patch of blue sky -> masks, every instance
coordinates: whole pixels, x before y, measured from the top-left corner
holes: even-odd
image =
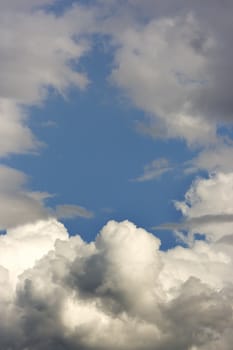
[[[227,124],[224,125],[224,124],[218,126],[218,135],[223,138],[227,142],[230,144],[232,144],[233,132],[233,126],[231,125],[229,125],[230,117],[228,121],[226,117],[226,120],[225,120]]]
[[[143,120],[144,116],[142,112],[134,108],[124,99],[119,91],[109,84],[108,77],[112,64],[111,53],[102,51],[101,47],[97,45],[92,53],[82,60],[83,69],[87,70],[91,82],[86,91],[71,89],[66,100],[51,91],[49,98],[43,107],[30,108],[30,126],[39,139],[46,144],[37,156],[33,155],[12,156],[4,162],[23,171],[31,177],[30,188],[57,195],[48,199],[48,205],[54,207],[59,204],[75,204],[83,206],[95,213],[94,218],[90,219],[79,218],[64,221],[71,234],[79,233],[87,241],[92,240],[102,226],[110,219],[121,220],[128,219],[149,230],[153,226],[179,219],[180,215],[174,208],[172,200],[182,200],[183,196],[193,179],[193,175],[183,175],[183,165],[195,152],[188,150],[183,141],[169,141],[157,140],[141,134],[136,131],[136,122]],[[155,180],[138,183],[129,180],[140,175],[145,165],[156,159],[161,157],[170,159],[175,169]],[[164,249],[174,244],[174,238],[171,233],[163,231],[157,233],[163,241]]]
[[[96,0],[57,0],[55,1],[49,5],[45,6],[43,6],[43,9],[46,9],[52,13],[58,15],[58,16],[62,14],[68,9],[68,10],[73,6],[75,5],[92,6],[96,3]]]

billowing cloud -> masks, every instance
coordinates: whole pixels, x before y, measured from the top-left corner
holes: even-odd
[[[232,219],[233,209],[232,205],[233,201],[233,173],[216,173],[207,178],[197,178],[190,187],[185,196],[185,201],[176,201],[175,204],[176,208],[182,212],[182,214],[187,221],[187,225],[184,222],[184,225],[189,226],[191,236],[195,233],[202,233],[206,235],[209,240],[217,240],[227,235],[232,235]]]
[[[107,27],[112,33],[116,45],[115,66],[112,72],[112,79],[126,94],[136,106],[148,113],[150,124],[151,133],[158,137],[184,138],[189,144],[211,144],[216,142],[216,133],[219,125],[231,123],[233,114],[232,101],[232,87],[233,83],[231,71],[232,63],[232,23],[231,19],[232,7],[232,2],[227,0],[223,3],[208,1],[204,3],[177,0],[173,1],[167,0],[165,1],[146,1],[142,3],[138,1],[127,1],[121,9],[114,12],[116,17],[106,23]],[[117,2],[112,1],[111,5],[116,6]]]
[[[57,239],[68,240],[68,234],[64,226],[54,219],[51,219],[46,221],[38,221],[35,223],[19,226],[16,228],[9,229],[5,235],[0,235],[0,263],[1,267],[7,270],[9,279],[13,286],[16,284],[18,276],[26,270],[33,267],[36,261],[40,259],[52,249],[54,248],[54,244]]]
[[[55,221],[45,221],[33,226],[27,225],[9,233],[0,239],[0,248],[4,255],[1,261],[0,273],[2,284],[0,290],[1,315],[0,319],[1,349],[49,349],[53,348],[64,349],[143,349],[153,350],[180,349],[215,350],[221,343],[221,349],[229,350],[232,339],[231,332],[233,318],[232,309],[232,288],[230,279],[232,268],[232,248],[223,243],[209,244],[197,241],[192,248],[176,247],[166,252],[159,251],[160,241],[153,235],[127,221],[120,223],[111,221],[102,229],[95,242],[87,244],[78,236],[68,238],[67,233],[63,226]],[[23,262],[18,267],[16,260]],[[15,278],[19,279],[15,288]],[[8,321],[12,326],[7,328]]]

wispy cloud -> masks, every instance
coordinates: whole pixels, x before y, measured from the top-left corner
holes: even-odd
[[[151,181],[152,180],[157,179],[166,173],[173,170],[168,160],[164,158],[161,158],[154,160],[150,163],[146,165],[145,165],[144,169],[143,174],[139,176],[132,180],[132,181],[141,182]]]
[[[58,205],[53,212],[55,216],[59,219],[73,219],[78,217],[87,218],[93,218],[94,214],[94,213],[81,206],[75,205],[65,204],[63,205]]]
[[[194,229],[198,227],[200,229],[202,225],[214,224],[225,223],[233,223],[233,214],[217,214],[213,215],[205,215],[191,218],[186,220],[182,222],[173,222],[167,223],[157,226],[152,227],[152,229],[157,230],[190,230]]]

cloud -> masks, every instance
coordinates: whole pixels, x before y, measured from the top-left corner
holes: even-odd
[[[54,244],[57,239],[68,240],[68,234],[64,226],[53,218],[46,221],[38,221],[35,223],[19,226],[16,228],[8,229],[7,234],[3,235],[0,235],[0,266],[1,266],[8,271],[10,281],[14,287],[15,286],[18,276],[26,270],[33,267],[36,261],[40,259],[52,249],[54,248]]]
[[[84,18],[75,25],[73,17],[76,15],[77,22],[82,14],[88,21],[81,9],[76,8],[73,11],[69,11],[58,17],[53,14],[42,11],[13,11],[1,13],[2,19],[0,29],[0,38],[2,54],[0,63],[1,69],[1,74],[0,95],[4,98],[10,99],[16,102],[27,104],[41,103],[48,93],[48,88],[53,88],[63,94],[70,85],[74,85],[84,89],[88,81],[84,73],[80,73],[72,67],[72,62],[78,63],[78,60],[86,53],[89,48],[88,41],[84,39],[82,31],[83,22]],[[7,24],[11,22],[11,27]]]
[[[148,164],[144,167],[144,171],[142,175],[134,179],[134,181],[141,182],[149,181],[155,179],[159,178],[161,176],[165,173],[170,171],[174,169],[170,166],[170,165],[168,160],[164,158],[160,158],[155,160],[154,160],[149,164]]]
[[[185,219],[184,225],[189,227],[191,236],[195,233],[202,233],[206,235],[209,240],[217,240],[226,235],[232,235],[232,221],[233,209],[232,205],[233,195],[233,173],[223,173],[219,172],[211,175],[207,178],[197,178],[193,183],[185,195],[185,201],[175,201],[175,207],[180,210]]]
[[[63,218],[63,219],[67,218],[70,219],[78,217],[88,218],[92,218],[94,214],[90,211],[83,207],[77,205],[73,205],[65,204],[64,205],[60,205],[56,206],[54,213],[57,218],[59,219]]]
[[[19,154],[37,151],[42,144],[33,134],[28,125],[28,121],[30,114],[30,107],[43,104],[52,91],[64,96],[69,88],[73,86],[81,89],[85,89],[89,81],[84,71],[79,71],[79,61],[90,49],[90,43],[88,39],[88,28],[92,20],[92,13],[77,5],[58,15],[47,9],[44,5],[52,5],[55,1],[43,0],[30,1],[26,0],[16,1],[12,0],[6,3],[1,2],[0,7],[0,120],[0,159],[8,157],[12,154]],[[8,167],[0,166],[0,176],[3,184],[0,191],[0,228],[7,228],[38,220],[47,218],[52,215],[44,203],[49,194],[29,191],[24,187],[28,176]],[[89,215],[81,207],[79,211],[79,215]],[[62,208],[58,208],[59,214]]]
[[[213,224],[228,223],[232,223],[233,221],[233,214],[217,214],[215,215],[208,215],[198,216],[190,219],[186,219],[185,221],[178,223],[176,222],[163,224],[159,226],[156,226],[152,229],[161,230],[191,230],[195,230],[195,227],[200,227],[200,225]]]
[[[49,214],[44,204],[44,200],[49,197],[49,193],[34,192],[27,190],[26,186],[27,180],[27,176],[23,173],[12,168],[7,167],[2,165],[0,168],[0,229],[5,229],[7,228],[24,224],[26,222],[33,222],[42,219],[48,218]]]
[[[210,173],[217,172],[224,172],[228,173],[233,171],[232,158],[233,149],[231,143],[229,144],[218,144],[213,147],[208,148],[203,150],[193,159],[189,161],[185,164],[186,167],[185,172],[190,173],[195,172],[199,170],[205,170]]]
[[[159,250],[160,241],[156,237],[126,221],[119,223],[111,221],[102,229],[95,242],[86,243],[78,236],[68,238],[67,233],[63,226],[54,220],[23,226],[0,237],[0,249],[4,255],[1,259],[0,278],[0,292],[1,314],[0,319],[1,349],[50,349],[55,347],[59,349],[132,349],[165,350],[171,348],[185,350],[189,349],[214,350],[221,344],[221,349],[230,350],[232,338],[231,332],[233,317],[232,310],[229,306],[232,301],[232,287],[229,283],[232,269],[232,251],[227,244],[221,243],[210,244],[198,241],[190,248],[176,247],[166,252]],[[6,327],[9,319],[12,327]],[[15,263],[22,260],[21,267]],[[15,288],[16,277],[18,282]]]
[[[131,100],[134,105],[148,113],[149,125],[155,132],[155,137],[178,138],[185,139],[189,145],[207,145],[216,143],[218,126],[231,124],[233,115],[232,100],[232,89],[233,81],[230,73],[232,65],[232,39],[230,35],[232,28],[232,23],[230,15],[232,11],[232,2],[227,0],[223,4],[216,1],[206,1],[204,5],[199,2],[183,1],[178,0],[174,1],[167,0],[165,1],[144,1],[143,5],[139,2],[126,1],[121,9],[115,11],[111,21],[106,21],[106,30],[112,33],[113,38],[116,48],[112,80]],[[111,5],[116,7],[117,3],[112,1]]]
[[[0,119],[1,123],[0,134],[1,141],[0,146],[0,157],[7,156],[13,153],[17,154],[30,152],[35,151],[41,145],[26,124],[27,120],[27,115],[24,110],[11,101],[7,99],[0,99]]]
[[[27,187],[28,177],[24,173],[12,168],[6,166],[0,165],[0,230],[2,230],[14,227],[20,226],[26,223],[35,223],[36,221],[50,218],[69,219],[79,217],[88,218],[92,218],[94,214],[82,206],[65,204],[57,205],[54,210],[46,204],[46,200],[53,196],[51,194],[42,192],[30,191]]]
[[[38,1],[34,2],[26,1],[12,1],[7,4],[0,3],[0,44],[1,48],[0,69],[0,104],[1,140],[0,153],[1,157],[14,153],[23,153],[34,150],[40,145],[27,126],[28,112],[26,108],[43,103],[51,90],[55,91],[64,96],[69,87],[74,86],[83,89],[88,85],[88,79],[84,72],[78,72],[78,63],[81,57],[91,48],[87,36],[87,28],[90,23],[92,14],[77,6],[59,16],[41,9],[32,11],[32,7],[53,2],[51,1]]]

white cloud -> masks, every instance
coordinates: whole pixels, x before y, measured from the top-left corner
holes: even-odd
[[[155,179],[159,178],[161,176],[165,173],[170,171],[174,169],[170,166],[170,165],[168,160],[164,158],[154,159],[150,164],[148,164],[144,167],[144,171],[142,175],[134,179],[134,181],[141,182],[149,181]]]
[[[155,128],[157,128],[157,136],[161,136],[186,139],[188,143],[192,144],[197,142],[203,144],[215,141],[215,132],[216,124],[205,120],[200,112],[193,110],[193,98],[207,82],[205,82],[209,77],[205,72],[205,68],[207,61],[205,56],[194,50],[190,43],[194,39],[198,29],[198,23],[192,16],[188,15],[184,17],[166,18],[151,20],[146,26],[127,28],[118,39],[120,46],[116,53],[115,62],[115,67],[112,73],[112,79],[129,94],[136,106],[148,112],[156,120]],[[210,37],[205,43],[206,51],[213,45]]]
[[[20,226],[26,223],[34,223],[39,220],[46,219],[50,217],[64,219],[79,217],[92,218],[94,214],[86,208],[76,205],[65,204],[58,205],[53,209],[46,205],[45,200],[52,196],[48,193],[31,191],[27,188],[28,177],[24,173],[12,168],[0,165],[0,230]]]
[[[138,1],[127,1],[119,8],[116,1],[111,1],[110,5],[103,2],[107,8],[109,18],[104,23],[107,32],[111,32],[116,49],[112,81],[120,87],[131,100],[134,105],[148,113],[151,134],[157,137],[178,138],[185,139],[189,145],[206,145],[215,143],[217,138],[216,133],[219,125],[231,123],[233,114],[232,101],[232,91],[233,81],[230,73],[232,64],[232,39],[229,33],[233,30],[230,15],[233,3],[227,0],[224,4],[214,1],[208,1],[204,3],[178,0],[146,1],[142,3]],[[112,12],[108,9],[112,6]]]
[[[46,218],[49,216],[48,212],[45,208],[43,201],[50,195],[46,193],[32,192],[26,189],[27,176],[23,173],[14,169],[4,166],[0,166],[0,229],[5,229],[7,228],[24,224],[26,222],[32,222],[42,218]]]
[[[78,64],[81,57],[91,48],[87,38],[88,28],[92,20],[92,11],[88,12],[82,7],[74,6],[58,16],[43,9],[43,5],[49,5],[54,1],[44,0],[33,1],[23,0],[16,1],[12,0],[0,3],[0,134],[0,158],[16,154],[35,152],[41,144],[36,138],[28,126],[29,111],[31,106],[43,104],[51,90],[64,96],[69,88],[73,86],[83,89],[88,85],[88,79],[85,73],[78,70]],[[6,228],[56,215],[47,209],[44,204],[47,194],[33,193],[25,188],[26,175],[15,170],[2,166],[0,170],[3,185],[0,192],[0,228]],[[83,211],[83,216],[88,214]]]
[[[7,98],[17,102],[30,104],[39,103],[45,98],[48,92],[48,88],[52,87],[60,93],[64,93],[67,88],[73,84],[81,88],[85,87],[87,83],[87,79],[84,74],[78,72],[72,68],[72,61],[77,63],[80,58],[89,48],[88,42],[83,38],[82,27],[82,23],[74,24],[72,16],[74,16],[72,11],[58,17],[52,14],[41,11],[26,12],[3,12],[0,13],[2,18],[0,29],[1,55],[0,65],[1,69],[1,76],[0,93],[1,97]],[[84,13],[79,13],[78,7],[75,11],[78,20],[80,15],[86,16]]]
[[[8,230],[6,235],[0,235],[0,265],[4,268],[8,270],[10,279],[13,284],[16,284],[18,276],[26,270],[33,267],[36,261],[40,259],[52,249],[54,249],[54,244],[57,239],[61,239],[65,240],[68,239],[68,234],[64,226],[53,218],[47,221],[38,221],[35,223],[17,227]]]
[[[182,349],[215,350],[221,343],[221,349],[229,350],[231,345],[231,329],[233,324],[231,275],[232,267],[232,245],[222,243],[210,244],[203,242],[196,242],[192,248],[177,247],[166,252],[159,251],[159,241],[156,237],[126,221],[121,223],[110,221],[102,230],[94,242],[87,244],[78,236],[68,238],[66,231],[62,225],[53,220],[32,225],[27,225],[12,231],[0,239],[0,249],[2,253],[0,276],[5,288],[0,288],[0,302],[2,306],[0,320],[1,348],[24,349],[31,347],[36,350],[56,348],[65,349],[129,349],[167,350],[173,348]],[[14,287],[15,280],[8,280],[7,273],[19,278],[17,288]],[[11,327],[7,329],[7,320],[11,320]],[[16,260],[22,262],[18,266]]]
[[[185,196],[185,201],[175,202],[176,208],[180,210],[187,221],[188,225],[190,221],[190,234],[197,233],[201,233],[206,234],[207,238],[211,240],[217,240],[227,235],[232,235],[232,220],[231,216],[233,213],[233,173],[216,173],[205,179],[201,178],[197,178],[190,187]],[[226,220],[228,218],[223,216],[229,216],[230,220]],[[223,220],[220,220],[222,216]]]
[[[23,109],[18,106],[13,102],[7,99],[0,99],[0,122],[1,120],[0,137],[1,141],[0,146],[0,157],[6,156],[12,153],[24,153],[30,151],[35,151],[40,144],[36,139],[26,124],[27,120],[27,115]]]
[[[49,93],[49,89],[53,89],[64,96],[68,88],[73,85],[83,90],[89,81],[84,72],[78,72],[77,67],[79,60],[90,48],[88,41],[84,36],[91,21],[92,14],[77,6],[59,16],[40,10],[29,11],[33,4],[27,1],[19,2],[11,1],[8,5],[0,4],[0,44],[1,48],[0,61],[0,108],[1,136],[0,156],[5,156],[14,153],[20,153],[34,150],[39,145],[27,126],[27,115],[22,107],[43,103]],[[50,1],[36,1],[34,5],[41,5]]]
[[[92,218],[94,214],[90,211],[83,207],[77,205],[63,204],[64,205],[60,205],[56,206],[54,213],[55,215],[58,219],[71,218],[81,217],[86,218]]]
[[[210,173],[215,172],[224,172],[228,173],[233,171],[232,156],[233,152],[233,148],[231,144],[219,144],[214,147],[208,148],[203,150],[192,160],[187,162],[185,171],[188,173],[197,171],[201,169],[206,170]]]

